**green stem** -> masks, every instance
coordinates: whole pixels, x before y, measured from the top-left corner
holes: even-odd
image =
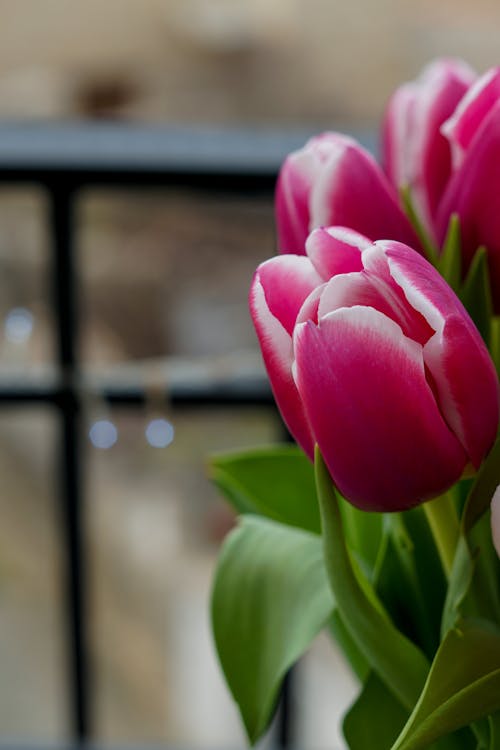
[[[446,577],[449,578],[455,554],[459,533],[459,524],[455,508],[450,493],[448,492],[433,500],[423,504],[423,508],[435,541],[438,552]]]
[[[419,239],[427,259],[431,264],[437,267],[439,262],[439,251],[434,245],[423,225],[413,205],[410,186],[406,185],[400,189],[400,195],[404,210],[409,220]]]

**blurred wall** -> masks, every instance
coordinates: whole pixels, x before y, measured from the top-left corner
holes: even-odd
[[[326,123],[333,120],[349,124],[371,124],[377,119],[392,88],[403,79],[414,76],[425,62],[436,55],[459,55],[481,70],[498,61],[498,32],[500,21],[500,5],[492,0],[480,0],[472,4],[464,0],[412,3],[389,0],[346,2],[338,0],[118,0],[71,2],[65,0],[0,0],[0,116],[32,117],[91,116],[124,116],[152,120],[229,123]]]

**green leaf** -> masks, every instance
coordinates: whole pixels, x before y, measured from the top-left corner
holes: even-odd
[[[458,619],[468,612],[497,621],[500,616],[500,597],[498,589],[499,571],[499,561],[492,544],[489,519],[483,515],[489,510],[492,496],[500,480],[500,439],[498,439],[482,465],[468,493],[462,514],[460,536],[450,576],[448,591],[443,611],[441,631],[443,637],[450,628],[454,627]]]
[[[487,346],[490,344],[490,323],[493,313],[489,271],[487,257],[487,251],[485,247],[479,247],[476,252],[471,263],[470,267],[461,291],[460,298],[482,336]]]
[[[330,583],[340,614],[354,641],[380,679],[407,710],[411,710],[419,696],[428,671],[428,662],[422,652],[396,629],[385,612],[373,589],[366,579],[361,579],[346,547],[337,495],[318,448],[316,454],[316,477],[322,524],[325,563]]]
[[[354,555],[361,568],[370,581],[373,582],[377,574],[377,570],[380,563],[380,557],[383,553],[382,548],[385,543],[387,532],[384,522],[384,515],[379,513],[360,511],[342,498],[339,503],[343,526],[349,549]]]
[[[490,351],[497,373],[500,379],[500,316],[492,316],[490,323]]]
[[[498,587],[500,568],[498,557],[492,545],[489,521],[484,515],[489,509],[493,494],[500,481],[500,437],[483,463],[468,493],[461,518],[461,532],[452,568],[446,600],[444,605],[441,632],[443,637],[448,630],[454,627],[459,618],[468,613],[473,613],[497,622],[500,617],[500,594]]]
[[[482,515],[489,509],[492,497],[496,488],[500,483],[500,438],[497,438],[496,442],[482,465],[478,473],[470,491],[467,499],[462,517],[462,530],[467,534]]]
[[[438,263],[438,269],[443,277],[457,294],[460,290],[462,270],[460,219],[457,214],[452,214],[449,223],[446,237]]]
[[[447,632],[456,626],[463,613],[463,604],[472,584],[476,562],[475,557],[471,552],[466,539],[462,534],[459,539],[450,576],[447,594],[443,610],[441,629],[442,638],[444,638]]]
[[[345,715],[343,723],[343,731],[350,750],[373,750],[375,746],[374,738],[376,738],[376,750],[385,750],[390,747],[397,737],[408,718],[408,714],[373,671],[366,681],[356,701]]]
[[[496,623],[500,623],[500,560],[493,544],[491,529],[490,514],[485,514],[475,525],[469,535],[469,546],[477,560],[472,587],[471,598],[473,596],[475,616],[489,620]]]
[[[446,588],[442,567],[434,545],[426,518],[421,507],[404,513],[387,514],[385,520],[389,533],[383,561],[380,568],[376,582],[376,590],[387,609],[395,626],[412,641],[421,647],[431,659],[439,644],[440,621]],[[434,581],[431,588],[428,584],[429,580]]]
[[[320,522],[315,487],[313,465],[298,447],[290,445],[278,445],[211,457],[209,468],[209,476],[240,513],[253,513],[267,517],[285,524],[320,534]]]
[[[401,734],[391,750],[417,750],[428,747],[433,741],[500,709],[500,635],[497,630],[483,623],[463,622],[459,628],[449,631],[437,653],[420,699]]]
[[[400,190],[400,195],[404,210],[417,235],[427,259],[433,266],[438,267],[439,261],[439,257],[438,250],[433,243],[420,218],[415,210],[412,199],[410,185],[405,185]]]
[[[218,562],[212,594],[212,625],[217,651],[227,682],[240,711],[250,742],[255,743],[267,728],[272,717],[282,680],[289,668],[303,653],[331,616],[334,605],[323,564],[321,540],[318,536],[254,516],[246,516],[224,543]]]
[[[361,684],[364,683],[370,671],[370,667],[367,661],[357,646],[344,623],[337,608],[335,608],[330,621],[329,626],[330,631],[337,645],[341,650]]]
[[[500,712],[496,712],[488,717],[488,721],[490,733],[489,743],[488,750],[500,750]]]
[[[471,729],[474,733],[477,743],[476,750],[490,750],[490,745],[491,733],[489,719],[486,717],[476,721],[471,724]]]

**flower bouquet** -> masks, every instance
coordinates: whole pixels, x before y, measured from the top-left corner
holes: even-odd
[[[500,68],[478,77],[462,62],[441,59],[427,68],[419,79],[398,89],[389,103],[383,127],[382,166],[352,138],[335,133],[320,135],[286,159],[279,176],[275,200],[280,255],[259,265],[250,288],[250,310],[278,408],[298,446],[284,445],[213,457],[211,476],[242,517],[223,545],[213,585],[212,618],[216,646],[227,683],[237,703],[251,744],[258,740],[271,722],[283,677],[322,629],[330,631],[359,680],[359,696],[344,716],[343,731],[350,750],[416,750],[420,748],[492,750],[500,748],[500,564],[496,549],[500,544],[500,448],[497,436],[499,418],[500,314]]]

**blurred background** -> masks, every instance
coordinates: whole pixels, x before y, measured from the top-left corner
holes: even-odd
[[[460,55],[480,71],[499,62],[500,5],[493,0],[422,0],[418,3],[321,0],[89,0],[0,0],[0,121],[108,121],[176,127],[261,131],[310,133],[329,127],[364,133],[374,142],[378,123],[391,90],[437,55]],[[119,744],[164,743],[180,748],[243,748],[244,740],[235,710],[221,678],[211,644],[207,605],[216,551],[233,518],[206,478],[206,456],[215,451],[280,439],[281,425],[270,408],[181,411],[153,399],[140,409],[112,408],[94,395],[84,393],[83,485],[92,740]],[[246,307],[247,288],[256,264],[274,253],[272,199],[185,190],[138,189],[126,192],[100,188],[82,192],[75,221],[80,329],[76,347],[84,375],[119,379],[132,373],[142,383],[162,381],[162,363],[172,360],[190,368],[259,361]],[[65,573],[58,499],[57,418],[48,406],[9,406],[0,412],[0,737],[48,743],[64,740],[71,735],[62,585]],[[47,221],[47,196],[38,186],[0,187],[0,378],[7,381],[26,374],[46,379],[54,367],[56,345],[50,294],[50,237]],[[298,669],[294,692],[296,744],[312,750],[341,746],[336,723],[355,691],[353,680],[333,650],[320,638]]]

